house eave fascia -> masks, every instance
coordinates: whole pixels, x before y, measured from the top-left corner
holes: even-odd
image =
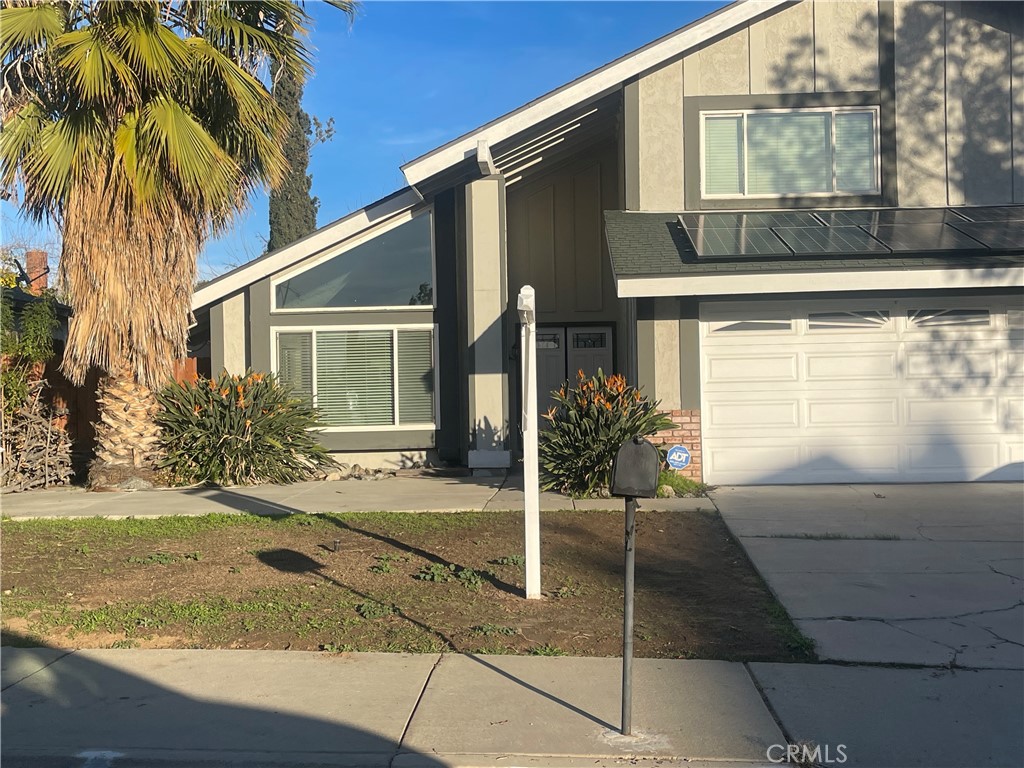
[[[197,311],[239,291],[250,285],[351,238],[376,225],[422,203],[423,198],[413,189],[406,188],[354,212],[285,247],[254,260],[207,283],[193,293],[192,312]]]
[[[476,155],[478,142],[482,140],[492,146],[566,110],[620,88],[623,83],[719,35],[724,34],[757,18],[785,6],[794,4],[793,0],[740,0],[585,75],[495,120],[401,166],[408,184],[414,187],[452,166]]]
[[[1001,268],[955,269],[851,270],[759,273],[741,275],[641,276],[619,277],[615,280],[618,298],[694,297],[707,296],[774,294],[817,292],[844,292],[878,290],[910,290],[982,288],[1024,288],[1024,266]]]

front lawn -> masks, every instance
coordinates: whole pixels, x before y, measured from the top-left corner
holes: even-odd
[[[522,600],[522,514],[505,512],[443,514],[365,513],[271,518],[242,515],[115,520],[3,521],[3,643],[70,647],[180,647],[354,651],[440,651],[615,656],[621,652],[622,513],[562,511],[542,514],[543,601]],[[813,659],[813,652],[768,591],[716,513],[638,513],[636,592],[636,654],[649,657],[793,661]]]

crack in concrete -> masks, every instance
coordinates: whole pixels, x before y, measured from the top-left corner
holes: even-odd
[[[1006,573],[999,570],[994,567],[989,563],[988,566],[991,571],[995,574],[1001,575],[1009,578],[1015,582],[1019,582],[1023,579],[1012,574]]]
[[[1024,643],[1003,637],[991,629],[980,625],[974,625],[983,630],[1002,642],[1024,648]]]
[[[819,617],[793,617],[795,621],[873,621],[885,623],[890,622],[908,622],[921,621],[948,620],[988,614],[1006,612],[1024,606],[1024,599],[1006,607],[974,611],[953,615],[917,617],[894,617],[838,615]]]

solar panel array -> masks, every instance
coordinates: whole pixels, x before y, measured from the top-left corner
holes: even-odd
[[[708,259],[846,256],[856,255],[883,256],[892,254],[1024,250],[1024,205],[919,209],[879,209],[730,213],[684,213],[679,215],[679,221],[692,243],[698,257]]]

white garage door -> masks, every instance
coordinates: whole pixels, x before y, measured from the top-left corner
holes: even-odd
[[[942,299],[895,301],[706,304],[701,307],[703,452],[705,481],[715,484],[913,481],[1020,480],[1024,471],[1024,317],[1019,298],[998,299]]]

